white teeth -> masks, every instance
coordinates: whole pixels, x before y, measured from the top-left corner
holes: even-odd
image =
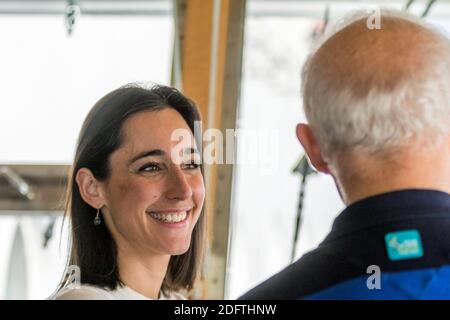
[[[175,223],[180,222],[186,219],[187,215],[186,211],[181,213],[162,214],[154,213],[150,213],[151,216],[156,219],[159,220],[169,223]]]

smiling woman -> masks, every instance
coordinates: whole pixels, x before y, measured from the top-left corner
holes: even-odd
[[[200,116],[194,103],[174,88],[159,86],[148,89],[133,85],[129,85],[111,92],[97,102],[86,118],[80,133],[67,193],[66,216],[70,219],[72,233],[70,261],[67,268],[79,267],[81,287],[71,282],[72,274],[66,273],[53,299],[183,299],[178,290],[192,288],[203,259],[205,216],[202,212],[205,194],[201,163],[196,149],[201,144],[194,137],[194,121],[200,121]],[[173,139],[172,133],[180,128],[190,132],[190,139]],[[174,148],[180,148],[182,143],[181,159],[174,160],[172,156]]]

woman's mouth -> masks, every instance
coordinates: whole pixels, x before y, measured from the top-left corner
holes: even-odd
[[[190,210],[176,211],[152,211],[148,212],[151,217],[156,220],[165,224],[176,225],[180,225],[187,221],[188,216],[192,209],[188,209]]]

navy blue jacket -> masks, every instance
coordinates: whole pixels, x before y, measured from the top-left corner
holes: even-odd
[[[374,196],[355,202],[346,208],[335,220],[331,231],[318,248],[306,254],[297,261],[244,295],[240,299],[450,299],[450,194],[431,190],[402,190]],[[369,266],[375,266],[379,273]]]

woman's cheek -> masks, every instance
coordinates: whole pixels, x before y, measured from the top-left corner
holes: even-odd
[[[116,199],[123,204],[122,210],[121,211],[125,213],[129,216],[129,212],[136,212],[140,211],[145,210],[154,202],[158,199],[158,194],[154,191],[158,189],[153,186],[154,185],[149,185],[148,181],[127,181],[127,183],[121,184],[118,191],[116,195]]]
[[[151,181],[153,180],[145,177],[138,177],[129,181],[129,190],[131,190],[135,195],[138,199],[142,199],[149,198],[150,194],[153,198],[153,194],[160,188],[160,183],[157,182],[159,181]]]

